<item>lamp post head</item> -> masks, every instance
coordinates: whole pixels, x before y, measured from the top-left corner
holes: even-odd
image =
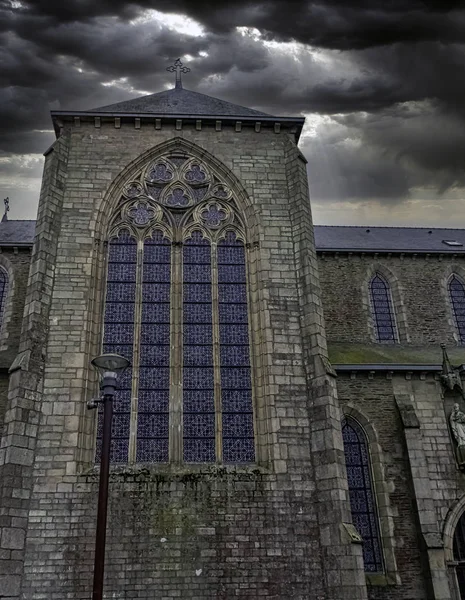
[[[104,396],[114,396],[116,387],[116,383],[117,377],[122,375],[125,370],[130,366],[129,360],[117,354],[107,353],[96,357],[90,362],[98,370],[101,380],[101,389]]]

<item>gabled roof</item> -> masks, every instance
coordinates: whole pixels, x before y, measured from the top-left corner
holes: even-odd
[[[133,114],[182,115],[237,117],[271,117],[272,115],[238,105],[200,93],[178,87],[169,90],[93,109],[87,112],[122,114]]]
[[[389,227],[350,226],[315,226],[315,240],[317,251],[353,251],[408,252],[465,253],[465,229],[428,228]]]
[[[334,226],[317,226],[315,228],[315,239],[317,251],[337,251],[346,252],[350,251],[379,252],[411,252],[465,253],[465,229],[384,227]],[[31,246],[34,240],[35,228],[35,221],[29,220],[11,220],[0,223],[0,245],[9,246]],[[450,246],[444,243],[444,240],[462,243],[462,246]]]

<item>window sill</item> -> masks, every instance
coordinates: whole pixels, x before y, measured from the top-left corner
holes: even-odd
[[[399,583],[396,578],[391,575],[384,573],[365,573],[366,580],[367,586],[375,586],[379,587],[386,586],[395,585]]]

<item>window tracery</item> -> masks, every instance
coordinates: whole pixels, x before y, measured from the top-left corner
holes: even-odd
[[[118,352],[130,360],[133,366],[125,375],[115,401],[114,439],[112,449],[112,462],[201,462],[252,463],[255,457],[247,286],[245,230],[231,190],[202,161],[180,154],[172,154],[155,161],[124,187],[122,197],[110,227],[103,343],[105,352]],[[97,454],[100,450],[102,414],[99,415]]]
[[[374,493],[368,444],[365,432],[357,421],[350,417],[345,417],[342,421],[342,431],[351,509],[353,523],[363,539],[363,553],[365,572],[382,572],[384,568],[380,531],[379,527],[375,495]]]
[[[399,341],[395,315],[392,299],[391,291],[388,281],[379,273],[375,273],[370,282],[370,297],[372,314],[376,340],[382,343],[395,343]]]
[[[465,285],[454,273],[449,281],[449,293],[456,326],[460,343],[465,345]]]

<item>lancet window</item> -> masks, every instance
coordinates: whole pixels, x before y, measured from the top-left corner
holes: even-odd
[[[351,509],[353,523],[363,539],[363,553],[365,572],[383,572],[382,548],[375,495],[374,493],[368,445],[366,434],[358,422],[350,417],[345,417],[342,422],[342,431],[347,474]]]
[[[383,343],[395,343],[399,341],[395,315],[393,307],[392,296],[390,287],[387,281],[380,273],[376,273],[372,278],[369,285],[370,289],[370,295],[373,324],[375,332],[376,340]]]
[[[460,343],[465,345],[465,285],[456,275],[452,275],[449,281],[449,291],[452,308]]]
[[[103,344],[104,352],[117,352],[130,360],[132,367],[125,373],[115,400],[111,457],[113,462],[146,463],[249,463],[254,461],[255,453],[247,279],[246,232],[231,190],[202,162],[182,154],[172,154],[153,163],[125,188],[109,237]],[[100,452],[102,417],[99,413],[97,437],[97,456]]]
[[[453,557],[457,564],[456,569],[457,581],[459,589],[460,599],[465,600],[465,514],[462,514],[458,522],[454,533],[453,544]]]
[[[0,268],[0,326],[2,322],[4,314],[6,301],[8,290],[8,276],[6,272],[3,268]]]

